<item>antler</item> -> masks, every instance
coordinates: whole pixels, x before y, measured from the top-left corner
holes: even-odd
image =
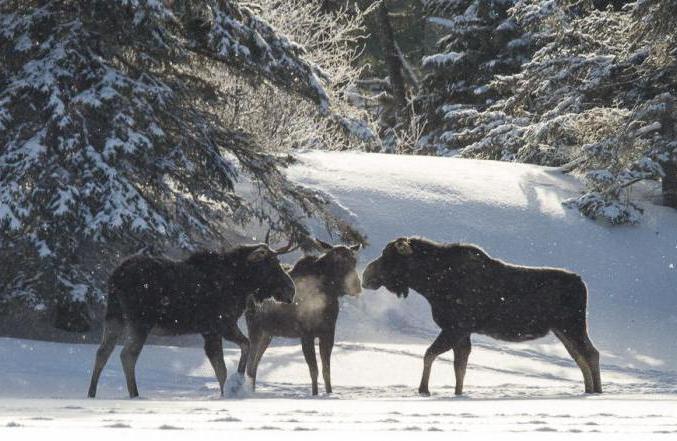
[[[274,249],[273,252],[276,255],[281,255],[289,253],[295,250],[301,246],[299,245],[294,246],[293,239],[290,239],[289,243],[285,246],[278,249]],[[264,243],[270,247],[270,238],[272,227],[266,232]]]
[[[319,249],[323,251],[327,251],[333,249],[332,245],[317,238],[312,239],[316,245]]]
[[[279,255],[281,255],[289,253],[299,248],[299,245],[294,246],[293,240],[290,239],[289,243],[285,246],[281,248],[274,250],[273,249],[274,254]]]

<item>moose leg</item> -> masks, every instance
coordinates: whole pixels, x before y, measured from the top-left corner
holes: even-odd
[[[600,360],[599,352],[594,346],[587,335],[587,331],[583,341],[585,352],[591,371],[593,379],[593,388],[595,393],[603,393],[599,360]]]
[[[255,389],[255,381],[257,369],[256,359],[257,351],[258,351],[262,336],[251,329],[249,329],[250,344],[246,366],[246,373],[248,377],[252,379],[252,388]]]
[[[88,395],[89,398],[95,398],[98,383],[101,373],[109,358],[123,330],[123,322],[118,318],[107,319],[104,325],[103,335],[101,344],[97,351],[95,363],[92,374]]]
[[[272,337],[266,334],[252,338],[248,360],[246,370],[247,370],[247,374],[252,380],[252,389],[255,389],[256,378],[257,374],[258,366],[262,357],[271,341]]]
[[[221,397],[224,395],[224,386],[227,376],[227,371],[223,356],[222,340],[221,335],[213,333],[203,334],[204,341],[204,350],[215,372],[220,388]]]
[[[306,361],[308,365],[310,371],[312,386],[312,395],[318,395],[318,369],[315,351],[314,336],[304,336],[301,340],[303,353]]]
[[[135,366],[144,344],[151,329],[147,326],[131,325],[128,328],[128,338],[120,355],[126,380],[130,398],[134,398],[139,396],[135,375]]]
[[[462,395],[464,379],[469,355],[471,351],[471,344],[470,337],[468,336],[462,338],[455,343],[453,347],[454,355],[455,386],[455,395]]]
[[[428,386],[432,363],[439,355],[448,351],[452,348],[453,344],[452,336],[447,331],[442,331],[436,339],[427,350],[424,356],[424,367],[421,382],[419,388],[419,394],[426,396],[430,395]]]
[[[577,364],[583,375],[585,388],[585,393],[593,393],[595,389],[591,367],[588,362],[582,351],[581,345],[571,338],[567,331],[557,330],[553,330],[554,333],[564,345],[568,352]]]
[[[592,393],[602,393],[601,376],[599,362],[600,357],[598,351],[594,346],[589,338],[585,324],[583,322],[575,328],[571,330],[567,335],[568,338],[575,347],[577,352],[584,358],[591,375],[592,389]]]
[[[227,340],[231,341],[239,345],[241,350],[241,355],[238,366],[237,370],[239,374],[244,374],[245,372],[250,346],[248,338],[241,332],[236,323],[234,323],[226,328],[223,333],[223,338]]]
[[[331,354],[334,343],[334,333],[332,332],[319,337],[319,342],[320,356],[322,363],[322,372],[326,393],[330,394],[332,393],[330,364],[331,362]]]

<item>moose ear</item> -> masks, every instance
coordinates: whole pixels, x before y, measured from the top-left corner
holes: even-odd
[[[329,251],[329,250],[333,249],[333,246],[319,239],[315,238],[314,241],[319,247],[321,249],[325,251]]]
[[[359,244],[353,245],[349,247],[351,251],[356,252],[357,252],[361,249],[362,245],[358,243]]]
[[[396,241],[394,245],[399,254],[403,255],[404,256],[409,256],[413,254],[413,249],[409,240],[409,239],[405,238],[401,238]]]
[[[263,260],[270,255],[271,251],[269,250],[267,246],[261,246],[254,249],[247,257],[247,262],[254,263],[259,262]]]

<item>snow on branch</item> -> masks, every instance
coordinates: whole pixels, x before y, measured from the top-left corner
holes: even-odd
[[[331,218],[318,199],[310,199],[277,170],[286,163],[257,145],[252,134],[244,132],[223,116],[227,93],[219,81],[233,70],[255,83],[265,79],[292,95],[304,97],[323,114],[329,114],[329,99],[322,83],[327,77],[317,65],[304,59],[305,50],[280,34],[253,13],[228,0],[124,0],[80,2],[75,0],[0,1],[0,179],[0,230],[2,234],[0,301],[22,297],[27,304],[52,306],[65,300],[94,302],[102,297],[105,275],[111,262],[137,250],[192,249],[206,243],[224,243],[234,227],[262,214],[236,191],[235,182],[242,173],[254,177],[266,202],[275,201],[280,228],[298,235],[306,231],[305,218],[297,212]]]
[[[235,2],[217,2],[212,2],[213,22],[208,33],[209,46],[214,56],[227,62],[238,68],[248,70],[261,75],[274,83],[295,91],[315,102],[323,114],[327,114],[329,110],[329,99],[321,81],[330,80],[320,67],[302,58],[305,52],[303,47],[278,34],[270,25],[255,15],[248,8],[239,8]]]
[[[550,0],[521,0],[498,2],[428,0],[425,4],[437,11],[447,11],[456,26],[449,28],[447,22],[436,18],[446,34],[440,41],[438,53],[422,59],[429,73],[426,79],[426,97],[434,111],[428,116],[434,131],[427,137],[440,155],[458,151],[461,156],[524,162],[563,167],[563,171],[580,173],[585,178],[586,190],[582,196],[568,203],[592,218],[603,219],[613,224],[638,222],[642,211],[630,198],[631,188],[640,181],[662,180],[665,202],[674,206],[677,200],[669,203],[672,190],[664,190],[676,182],[674,154],[677,114],[675,110],[675,35],[673,31],[677,9],[676,3],[651,0],[631,3],[621,10],[597,10],[587,2],[561,2]],[[492,43],[478,49],[471,44],[474,38]],[[505,17],[500,15],[500,4],[510,6]],[[491,34],[481,33],[478,23]]]

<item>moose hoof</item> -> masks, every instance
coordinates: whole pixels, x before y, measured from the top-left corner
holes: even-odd
[[[430,396],[430,392],[426,389],[419,389],[418,394],[423,397],[428,397]]]

